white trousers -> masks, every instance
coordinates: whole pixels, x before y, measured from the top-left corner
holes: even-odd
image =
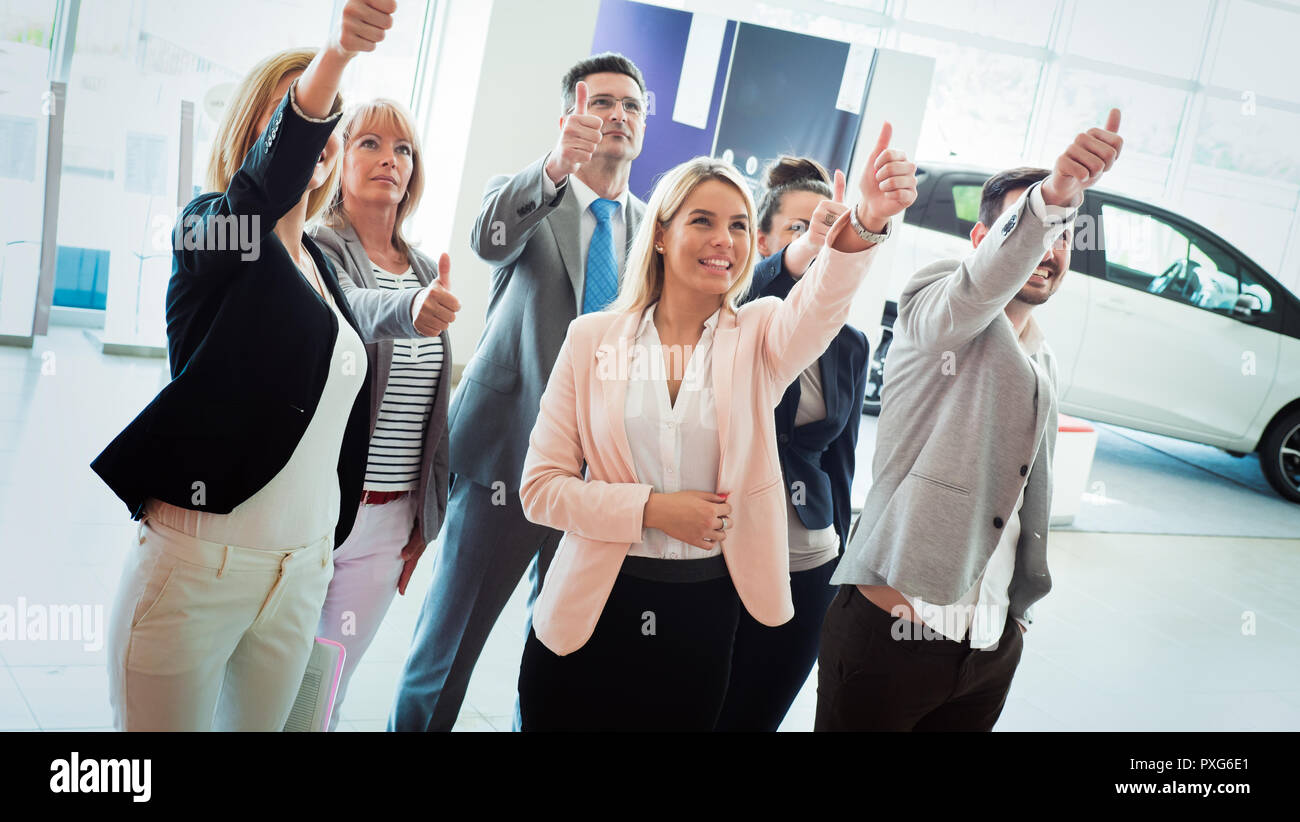
[[[393,600],[404,563],[399,555],[409,539],[415,520],[415,494],[409,494],[381,505],[361,505],[349,536],[334,554],[334,570],[317,629],[317,636],[339,642],[345,647],[344,662],[330,723],[331,731],[337,727],[339,713],[350,679],[363,655],[375,637]]]
[[[299,689],[314,640],[314,632],[332,573],[332,533],[309,545],[286,551],[248,548],[200,540],[145,517],[128,557],[111,616],[108,641],[109,692],[118,730],[212,730],[281,731]]]

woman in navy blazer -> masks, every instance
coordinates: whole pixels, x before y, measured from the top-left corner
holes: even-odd
[[[372,50],[390,25],[393,0],[348,0],[338,33],[322,51],[299,49],[278,53],[258,64],[235,91],[214,140],[206,192],[187,205],[174,233],[174,262],[165,305],[172,380],[91,465],[142,522],[127,560],[110,623],[108,673],[116,726],[124,730],[281,730],[300,686],[332,569],[331,550],[350,530],[360,494],[368,438],[369,386],[365,352],[332,266],[303,231],[304,222],[323,207],[337,173],[338,139],[332,135],[342,109],[337,91],[343,70],[357,52]]]
[[[790,569],[795,616],[782,626],[766,627],[742,612],[736,635],[728,690],[716,729],[727,731],[776,731],[808,676],[817,657],[822,620],[836,590],[828,583],[844,545],[851,519],[850,494],[855,465],[855,452],[868,366],[868,343],[862,331],[844,325],[821,357],[788,388],[775,412],[777,446],[789,502],[787,514],[791,546]],[[837,172],[835,193],[825,170],[811,159],[782,157],[769,166],[758,209],[759,251],[767,256],[756,266],[750,297],[774,296],[784,299],[816,255],[830,226],[843,210],[843,177]]]

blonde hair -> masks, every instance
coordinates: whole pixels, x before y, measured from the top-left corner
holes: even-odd
[[[413,119],[405,107],[392,99],[378,98],[357,106],[346,115],[342,129],[344,155],[357,137],[370,131],[376,124],[396,134],[411,144],[412,168],[405,195],[398,205],[391,241],[394,247],[404,255],[409,254],[410,246],[402,233],[405,220],[418,208],[425,182],[424,178],[421,146]],[[321,222],[338,231],[349,222],[344,206],[344,192],[341,183],[334,192]]]
[[[757,230],[754,200],[746,182],[733,165],[722,160],[706,157],[698,157],[678,165],[665,174],[658,183],[646,208],[646,217],[641,224],[628,255],[626,267],[617,298],[606,310],[617,312],[640,311],[661,297],[664,279],[664,257],[654,250],[655,227],[667,227],[675,217],[688,196],[702,183],[708,180],[717,180],[730,184],[740,193],[744,202],[749,225],[749,246],[745,264],[738,277],[723,296],[723,306],[735,312],[739,298],[748,291],[757,259]]]
[[[278,101],[273,96],[277,86],[288,74],[304,72],[317,53],[314,49],[303,48],[281,51],[259,62],[240,83],[229,102],[213,140],[205,184],[209,191],[224,192],[259,137],[258,124],[267,106]],[[339,165],[336,161],[324,184],[309,194],[306,219],[310,220],[326,206],[339,175]],[[341,96],[336,96],[330,115],[342,108]]]

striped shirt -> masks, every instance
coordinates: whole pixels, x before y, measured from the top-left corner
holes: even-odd
[[[423,446],[425,432],[443,365],[444,352],[441,337],[394,339],[391,366],[370,444],[364,489],[374,491],[417,490],[424,469]],[[410,267],[400,274],[392,274],[371,262],[372,272],[380,289],[417,289],[423,288]]]

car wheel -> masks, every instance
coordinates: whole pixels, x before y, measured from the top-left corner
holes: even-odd
[[[878,416],[881,409],[881,394],[883,386],[884,372],[884,361],[889,349],[892,338],[892,334],[886,329],[876,352],[871,358],[864,395],[863,414],[873,416]]]
[[[1275,423],[1261,444],[1259,451],[1261,467],[1267,479],[1279,494],[1290,501],[1300,503],[1300,410],[1294,410]]]

